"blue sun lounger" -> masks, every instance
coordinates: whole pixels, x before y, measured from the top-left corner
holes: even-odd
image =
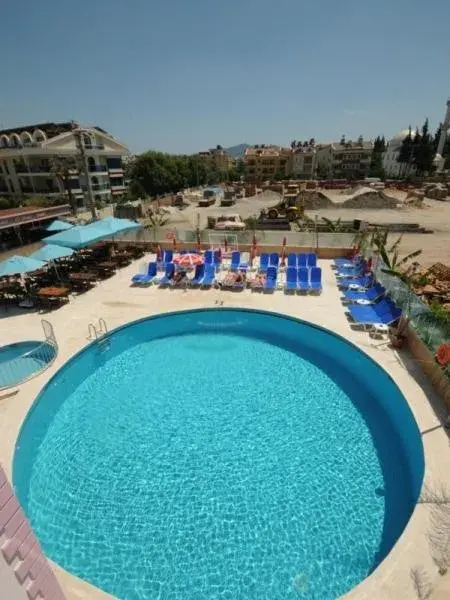
[[[164,250],[163,252],[162,261],[161,261],[164,267],[168,264],[173,262],[173,250],[169,249],[170,250]]]
[[[204,275],[202,279],[200,281],[200,286],[205,287],[209,287],[214,283],[215,277],[215,267],[212,265],[206,264],[208,265],[205,265]]]
[[[144,284],[149,283],[156,277],[157,273],[157,266],[155,262],[150,262],[147,269],[147,273],[143,273],[134,275],[131,280],[133,284]]]
[[[259,272],[266,272],[269,265],[269,254],[267,253],[261,253],[259,260]]]
[[[213,263],[213,252],[210,250],[206,250],[204,254],[204,264],[207,265],[212,265]]]
[[[287,257],[287,267],[292,267],[296,269],[297,267],[297,255],[294,253],[289,253]]]
[[[309,271],[307,267],[303,266],[298,268],[297,281],[297,289],[301,291],[308,291],[309,289]]]
[[[344,265],[349,265],[355,267],[359,265],[362,261],[362,257],[357,257],[356,259],[346,258],[337,258],[333,259],[334,264],[338,267],[342,267]]]
[[[248,264],[246,263],[241,263],[240,258],[241,260],[241,255],[240,251],[234,251],[232,252],[230,269],[232,271],[243,270],[247,270],[248,268]]]
[[[221,254],[220,250],[218,250],[213,252],[213,261],[212,263],[215,268],[219,269],[221,265],[222,261]]]
[[[396,321],[400,318],[402,311],[395,306],[389,299],[384,298],[377,304],[369,306],[363,306],[353,305],[349,306],[349,312],[353,319],[359,324],[364,325],[384,324],[388,325]]]
[[[286,271],[286,275],[285,290],[296,290],[297,288],[297,268],[293,266],[288,266]]]
[[[348,290],[344,292],[344,296],[346,300],[353,302],[357,302],[359,300],[363,300],[372,302],[372,303],[384,296],[386,290],[381,284],[377,283],[374,286],[366,290],[357,291],[355,290]]]
[[[316,267],[317,263],[317,257],[316,253],[308,253],[307,256],[307,266],[310,267]]]
[[[308,255],[304,253],[302,253],[297,255],[297,266],[300,267],[307,267],[308,265]]]
[[[265,290],[272,290],[272,291],[276,288],[277,276],[277,268],[274,266],[269,266],[267,270],[266,279],[264,287]]]
[[[188,281],[189,285],[194,286],[200,285],[202,280],[204,276],[205,269],[205,265],[204,264],[200,264],[196,266],[193,278]]]
[[[172,281],[174,276],[175,267],[174,263],[168,263],[165,267],[165,272],[164,274],[159,281],[159,285],[165,286],[171,284]]]
[[[322,284],[321,280],[322,276],[322,271],[320,267],[313,266],[310,270],[310,274],[309,289],[320,293],[322,290]]]
[[[280,258],[278,253],[271,253],[269,256],[269,266],[278,268],[279,262],[279,258]]]
[[[231,263],[230,268],[233,272],[234,271],[238,270],[240,265],[240,252],[238,251],[233,251],[231,257]]]
[[[335,274],[338,279],[341,278],[356,278],[364,275],[364,268],[362,267],[356,267],[358,268],[347,269],[343,269],[336,272]]]
[[[369,274],[370,275],[366,275],[356,278],[346,278],[338,280],[338,286],[343,288],[347,288],[351,285],[357,285],[362,288],[370,288],[373,283],[373,275]]]

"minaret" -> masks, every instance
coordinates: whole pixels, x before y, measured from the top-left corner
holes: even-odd
[[[434,159],[434,163],[438,172],[444,170],[444,159],[442,155],[447,136],[447,132],[450,127],[450,99],[446,102],[447,108],[445,118],[442,127],[439,141],[435,158]]]

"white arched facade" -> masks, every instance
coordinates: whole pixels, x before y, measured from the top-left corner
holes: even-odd
[[[18,134],[16,133],[12,133],[10,136],[10,147],[17,148],[21,147],[23,145],[21,140]]]
[[[26,131],[23,131],[20,136],[22,144],[25,146],[28,146],[32,144],[33,143],[33,139],[30,133]]]
[[[404,164],[398,162],[398,159],[402,145],[404,139],[409,135],[410,131],[409,129],[405,129],[396,134],[392,139],[388,141],[385,152],[383,154],[383,167],[387,177],[399,177],[404,174],[405,166]],[[414,166],[410,166],[408,175],[415,172]],[[414,138],[415,134],[415,130],[411,130],[411,137]]]
[[[46,136],[44,132],[42,130],[38,129],[36,129],[33,133],[33,138],[35,142],[42,142],[46,140]]]

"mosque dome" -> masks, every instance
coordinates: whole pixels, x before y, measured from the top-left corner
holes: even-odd
[[[394,135],[391,141],[394,142],[401,143],[408,136],[410,132],[409,128],[401,131]],[[415,131],[413,128],[411,131],[411,137],[414,138],[415,136]]]

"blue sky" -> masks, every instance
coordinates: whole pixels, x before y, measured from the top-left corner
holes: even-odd
[[[370,137],[380,134],[390,135],[410,124],[421,124],[427,115],[433,128],[444,116],[446,98],[450,95],[450,2],[446,0],[264,0],[131,0],[122,3],[117,0],[44,0],[40,2],[4,2],[0,22],[1,79],[0,126],[5,128],[28,123],[73,119],[105,128],[136,152],[152,148],[170,152],[194,152],[219,144],[226,146],[243,142],[288,144],[290,140],[314,137],[321,141],[339,138],[341,134]]]

